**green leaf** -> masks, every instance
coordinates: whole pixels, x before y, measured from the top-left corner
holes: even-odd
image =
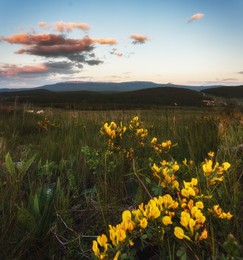
[[[33,206],[32,204],[33,208],[33,209],[36,215],[40,215],[39,201],[38,198],[37,194],[34,195]]]
[[[150,178],[146,177],[146,179],[145,179],[148,184],[152,183],[151,182]]]
[[[12,159],[9,153],[8,152],[5,158],[5,165],[7,170],[12,176],[16,175],[16,171],[14,163],[12,160]]]
[[[19,170],[22,178],[24,176],[32,164],[36,156],[35,154],[34,156],[33,156],[26,162],[23,161],[20,163]]]
[[[30,211],[24,208],[20,208],[17,213],[17,219],[18,221],[26,230],[31,231],[36,227],[36,223],[35,218],[30,212]]]
[[[180,260],[187,260],[187,256],[186,249],[184,246],[181,246],[176,252],[176,256],[179,257]]]
[[[143,234],[141,237],[142,240],[146,240],[148,237],[148,235],[147,234]]]
[[[157,196],[162,194],[162,190],[163,190],[162,186],[157,186],[159,187],[154,187],[153,186],[152,191],[155,196]]]

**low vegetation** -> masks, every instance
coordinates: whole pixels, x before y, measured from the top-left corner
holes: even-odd
[[[21,108],[11,109],[1,108],[0,115],[0,254],[2,259],[146,259],[152,257],[171,259],[239,259],[243,252],[242,218],[243,210],[242,178],[243,128],[243,114],[239,109],[205,108],[164,108],[153,110],[85,111],[44,109],[43,113],[36,114],[37,108],[25,110]]]

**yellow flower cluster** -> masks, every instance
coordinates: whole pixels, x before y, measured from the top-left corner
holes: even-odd
[[[223,212],[222,208],[218,205],[214,205],[212,209],[208,209],[210,213],[211,212],[212,213],[217,217],[221,219],[226,219],[230,220],[233,217],[230,212]]]
[[[106,122],[100,130],[100,133],[104,135],[108,138],[108,145],[113,149],[120,150],[120,144],[124,134],[126,132],[127,128],[125,125],[124,127],[121,121],[119,126],[118,127],[116,123],[112,121],[109,125],[107,122]]]
[[[204,205],[202,201],[200,201],[194,202],[191,198],[189,201],[187,198],[183,198],[181,202],[181,207],[183,210],[180,214],[180,223],[182,227],[176,226],[174,229],[174,233],[176,237],[180,239],[184,239],[184,238],[189,240],[194,239],[194,241],[199,241],[207,238],[207,230],[205,226],[206,217],[205,216],[202,211],[204,209]],[[186,231],[188,234],[187,236],[185,233]]]
[[[179,169],[179,164],[178,166],[177,162],[168,162],[165,160],[164,160],[160,162],[160,166],[159,166],[154,163],[152,167],[153,175],[155,177],[159,180],[160,185],[164,188],[166,187],[168,188],[175,189],[179,190],[179,183],[176,179],[175,174]]]
[[[148,192],[151,199],[146,203],[142,203],[135,209],[131,211],[125,210],[122,214],[122,221],[115,226],[109,225],[109,235],[103,234],[93,241],[92,250],[97,259],[118,259],[129,248],[133,246],[137,239],[142,240],[142,243],[161,243],[165,233],[173,232],[175,239],[186,239],[197,243],[208,238],[209,230],[207,220],[210,214],[217,218],[230,220],[232,217],[231,212],[225,213],[219,205],[212,205],[208,208],[206,201],[212,198],[213,192],[217,190],[217,186],[212,190],[208,189],[208,185],[199,184],[200,178],[193,178],[193,171],[186,175],[186,180],[181,177],[181,170],[186,169],[194,170],[193,162],[188,163],[186,159],[182,163],[182,167],[174,160],[169,161],[165,160],[161,160],[159,164],[153,163],[151,169],[156,180],[155,187],[152,187],[152,191],[160,191],[154,194],[160,194],[161,196],[154,197]],[[129,156],[135,154],[137,149],[145,144],[148,131],[142,127],[138,117],[137,116],[132,119],[127,127],[121,123],[118,127],[115,122],[105,123],[101,129],[101,133],[108,137],[109,146],[123,152]],[[214,161],[214,152],[208,152],[209,159],[204,160],[201,167],[202,174],[210,185],[223,180],[224,174],[231,165],[227,162],[220,164]],[[160,154],[167,152],[174,146],[170,140],[163,142],[159,142],[155,136],[148,145],[153,147],[156,152]],[[154,182],[148,181],[149,184],[154,185]],[[140,183],[144,184],[142,180],[139,178]],[[202,191],[205,191],[205,196]],[[201,189],[204,187],[206,190]]]
[[[44,119],[37,122],[38,127],[46,131],[47,131],[51,128],[59,128],[60,126],[60,124],[58,124],[54,121],[49,120],[46,116]]]
[[[168,224],[172,224],[171,218],[175,215],[175,212],[170,210],[174,210],[178,208],[178,202],[174,200],[173,199],[170,194],[165,194],[167,195],[152,198],[145,206],[143,202],[139,205],[138,209],[132,211],[132,213],[135,217],[135,220],[140,223],[144,223],[144,217],[147,221],[149,220],[158,219],[156,218],[162,217],[161,221],[166,227]],[[141,227],[143,227],[142,224]]]
[[[155,137],[153,137],[152,141],[151,139],[151,144],[155,151],[159,153],[163,153],[168,152],[173,145],[172,144],[171,140],[167,140],[163,142],[159,143],[158,142],[157,138]]]
[[[134,137],[138,140],[138,143],[142,146],[144,146],[144,140],[145,138],[148,134],[148,130],[141,127],[141,123],[138,117],[139,116],[135,116],[130,122],[129,126],[129,130],[133,133],[134,133]]]
[[[107,252],[109,247],[110,248],[114,247],[118,249],[120,245],[124,243],[127,237],[127,234],[135,229],[136,225],[132,220],[132,216],[131,211],[127,210],[122,213],[122,221],[121,223],[116,225],[116,226],[109,225],[109,233],[110,243],[108,243],[107,235],[103,234],[96,239],[98,240],[94,240],[93,243],[92,249],[95,255],[98,259],[104,259],[108,256]],[[120,254],[120,250],[116,250],[116,253],[113,259],[118,259],[118,258]],[[129,244],[131,247],[134,243],[130,240],[129,239]],[[104,248],[101,252],[100,248]]]
[[[222,165],[221,165],[217,162],[214,163],[213,160],[214,153],[213,152],[209,152],[208,155],[212,158],[208,159],[205,159],[205,161],[202,165],[202,168],[205,176],[206,176],[209,185],[213,185],[217,183],[218,182],[222,182],[224,178],[223,174],[229,169],[231,165],[227,162],[222,163]]]
[[[144,146],[144,141],[148,134],[148,130],[142,127],[139,119],[136,115],[130,122],[128,126],[124,126],[122,122],[122,120],[118,126],[115,122],[108,123],[106,122],[100,130],[100,133],[108,138],[108,144],[111,149],[115,149],[115,150],[124,152],[124,154],[128,157],[132,156],[134,151],[132,147],[127,147],[128,145],[125,140],[133,140],[133,144],[137,143],[141,146]],[[131,143],[128,144],[131,145]]]
[[[155,239],[163,240],[165,232],[170,232],[171,229],[165,229],[169,226],[173,226],[174,236],[182,241],[184,239],[197,242],[208,238],[208,231],[206,227],[206,215],[208,211],[218,218],[230,220],[232,216],[230,212],[226,213],[217,205],[210,209],[205,208],[204,203],[200,198],[209,198],[206,196],[201,195],[197,186],[199,181],[195,178],[192,178],[190,182],[183,181],[183,186],[177,193],[174,199],[169,193],[162,196],[154,197],[145,204],[141,203],[138,208],[131,211],[125,210],[122,214],[122,222],[115,226],[109,225],[109,242],[106,235],[103,234],[93,241],[92,249],[97,259],[110,259],[112,255],[113,259],[118,259],[124,247],[127,246],[132,247],[136,238],[142,238],[144,234],[149,234],[150,230],[152,230],[152,237],[149,239],[157,238]]]
[[[95,256],[99,259],[104,259],[108,258],[109,254],[109,248],[113,253],[115,257],[112,259],[117,259],[121,252],[121,247],[126,243],[128,243],[130,247],[134,245],[133,239],[137,238],[135,234],[141,234],[155,219],[156,223],[156,227],[161,230],[160,231],[162,237],[164,233],[164,227],[173,224],[172,219],[175,215],[175,211],[178,207],[178,202],[174,201],[170,194],[165,194],[167,195],[152,198],[147,204],[141,203],[137,209],[131,211],[125,210],[122,214],[122,222],[115,226],[109,225],[109,243],[107,236],[103,234],[93,241],[92,249]]]
[[[176,238],[196,241],[200,241],[208,238],[208,232],[205,225],[206,217],[203,212],[204,208],[204,203],[200,201],[195,202],[194,200],[186,198],[179,199],[175,199],[169,194],[162,196],[154,197],[149,200],[147,204],[141,203],[138,208],[131,211],[125,210],[122,214],[122,222],[115,226],[109,225],[109,240],[105,234],[103,234],[93,241],[92,249],[97,259],[110,259],[111,255],[110,252],[112,252],[114,259],[119,259],[118,258],[122,251],[122,246],[127,245],[131,247],[135,244],[133,241],[144,233],[149,233],[150,226],[156,227],[157,231],[157,240],[159,235],[159,239],[162,240],[165,233],[165,227],[170,226],[174,226],[174,234]],[[221,212],[218,218],[223,218],[223,212]],[[229,213],[226,214],[224,218],[229,218]],[[214,211],[219,210],[215,205]],[[177,226],[179,222],[181,226]]]
[[[192,178],[191,181],[192,182],[187,182],[183,180],[183,186],[184,186],[181,190],[181,194],[182,196],[187,198],[191,197],[195,197],[199,192],[198,188],[196,187],[198,183],[198,180],[196,178]]]

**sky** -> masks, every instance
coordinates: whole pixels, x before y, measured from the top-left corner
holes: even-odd
[[[243,83],[243,0],[41,0],[0,0],[0,88],[21,88],[34,87],[68,81],[116,82],[133,81],[151,81],[164,84],[169,83],[184,85],[239,85]]]

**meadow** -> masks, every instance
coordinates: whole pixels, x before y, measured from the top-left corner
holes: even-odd
[[[243,254],[243,203],[243,112],[238,108],[199,108],[167,107],[150,110],[129,110],[83,111],[45,108],[43,114],[37,114],[34,106],[34,112],[28,113],[24,107],[11,110],[1,108],[0,115],[0,259],[151,259],[212,259],[240,259]]]

